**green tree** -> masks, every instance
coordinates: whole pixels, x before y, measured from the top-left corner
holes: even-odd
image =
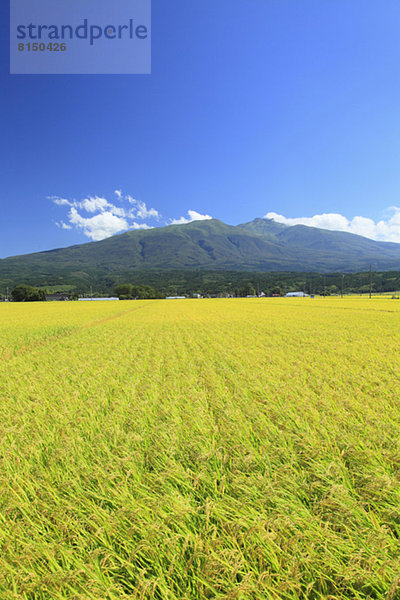
[[[157,295],[155,291],[151,286],[146,285],[143,285],[139,286],[133,286],[132,293],[132,297],[136,298],[137,299],[152,299],[157,298]]]
[[[130,284],[119,284],[121,285],[117,285],[114,289],[115,294],[121,299],[125,299],[132,298],[133,290],[133,286]]]
[[[114,290],[115,294],[122,300],[129,299],[153,299],[159,297],[154,288],[150,286],[146,285],[121,284],[116,286]]]
[[[45,292],[36,288],[24,284],[20,284],[12,290],[11,294],[13,301],[18,302],[24,302],[45,301]]]
[[[252,296],[256,295],[256,291],[253,285],[249,282],[250,283],[247,283],[243,291],[243,295],[246,296]]]

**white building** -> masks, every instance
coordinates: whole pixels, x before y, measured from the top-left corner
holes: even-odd
[[[290,292],[286,293],[285,297],[309,297],[309,295],[303,292]]]
[[[117,301],[120,299],[117,297],[106,297],[102,298],[102,297],[97,298],[93,297],[87,297],[83,298],[80,298],[77,300],[82,301]]]

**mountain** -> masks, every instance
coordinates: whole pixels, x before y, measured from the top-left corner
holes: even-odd
[[[298,268],[292,270],[298,271],[307,266],[304,270],[327,272],[339,271],[352,272],[367,270],[372,263],[374,270],[397,270],[400,265],[400,244],[385,242],[377,242],[359,235],[343,232],[326,230],[302,225],[288,226],[269,219],[257,218],[250,222],[239,226],[267,241],[272,241],[297,252]]]
[[[41,285],[64,283],[78,284],[85,281],[128,276],[131,272],[174,269],[179,270],[198,270],[275,271],[354,272],[367,270],[372,262],[374,270],[400,270],[400,244],[377,242],[349,233],[329,231],[300,225],[290,227],[271,220],[259,219],[233,227],[214,219],[151,229],[131,231],[102,240],[44,252],[12,257],[0,260],[0,283],[2,287],[20,282]]]

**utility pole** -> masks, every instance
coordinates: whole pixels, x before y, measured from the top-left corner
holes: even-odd
[[[369,297],[371,300],[372,294],[372,264],[370,264],[369,277]]]
[[[6,301],[9,301],[9,288],[7,285],[6,290]]]
[[[323,287],[324,299],[326,296],[326,277],[324,274],[323,279]]]
[[[343,298],[343,292],[344,278],[344,274],[342,274],[341,285],[341,298]]]

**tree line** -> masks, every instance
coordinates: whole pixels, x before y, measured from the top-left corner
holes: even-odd
[[[107,296],[114,294],[123,299],[133,299],[162,298],[173,295],[182,295],[191,296],[195,294],[206,296],[232,295],[238,297],[258,294],[262,292],[267,296],[302,291],[308,294],[323,295],[333,295],[353,293],[369,293],[370,287],[373,293],[400,291],[400,272],[329,273],[323,274],[317,273],[272,272],[177,270],[175,271],[137,271],[120,275],[109,274],[107,278],[91,279],[84,285],[70,285],[70,296],[86,295]],[[11,297],[15,301],[39,301],[45,299],[47,284],[54,288],[56,282],[50,281],[39,288],[32,285],[18,285],[13,289]],[[64,286],[69,282],[65,280],[59,285]],[[3,296],[6,289],[3,285]]]
[[[137,299],[153,299],[165,297],[159,294],[152,286],[146,285],[134,285],[127,283],[125,284],[121,284],[115,287],[114,290],[115,294],[119,297],[120,300]]]

